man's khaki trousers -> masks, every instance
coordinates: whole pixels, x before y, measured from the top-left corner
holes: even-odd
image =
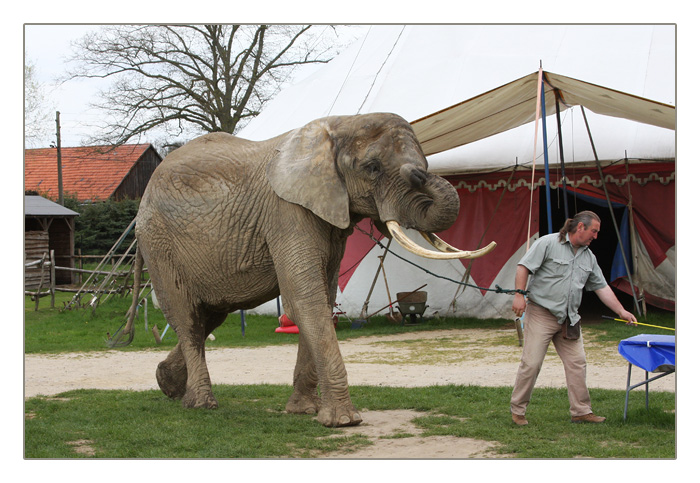
[[[575,340],[563,339],[562,334],[562,327],[554,316],[546,309],[529,301],[524,319],[524,336],[522,358],[517,374],[511,398],[511,413],[524,416],[528,404],[550,342],[551,341],[563,363],[570,404],[570,412],[572,417],[585,415],[592,412],[589,392],[586,383],[586,361],[582,336]]]

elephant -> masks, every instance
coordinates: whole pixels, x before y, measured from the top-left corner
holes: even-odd
[[[492,251],[494,243],[475,251],[460,251],[433,235],[452,226],[459,212],[459,197],[450,182],[428,171],[428,164],[409,122],[394,113],[374,113],[349,116],[326,117],[266,141],[251,141],[218,131],[198,137],[167,155],[153,173],[142,198],[136,219],[135,232],[138,246],[135,272],[138,277],[145,265],[165,318],[178,335],[178,343],[155,370],[160,390],[187,408],[218,408],[205,359],[205,339],[231,312],[252,309],[281,295],[286,313],[299,327],[299,339],[292,393],[286,405],[286,412],[316,415],[318,422],[329,427],[358,425],[363,419],[350,400],[346,369],[340,352],[332,318],[340,265],[347,239],[357,222],[370,217],[379,231],[422,256],[439,259],[474,258]],[[423,248],[405,235],[403,228],[419,230],[437,250]],[[125,332],[133,332],[133,319],[138,297],[136,288]]]

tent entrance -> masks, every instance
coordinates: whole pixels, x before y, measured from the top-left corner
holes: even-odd
[[[612,282],[613,273],[615,273],[615,256],[619,248],[619,242],[613,226],[613,219],[605,201],[582,195],[577,196],[570,191],[566,193],[570,217],[581,211],[587,210],[595,212],[601,218],[601,230],[597,238],[591,245],[591,249],[595,255],[608,283]],[[557,232],[563,225],[566,219],[564,212],[564,194],[562,189],[550,189],[552,221],[553,230]],[[584,292],[581,308],[582,315],[589,314],[598,316],[609,311],[593,292]],[[539,226],[540,234],[546,234],[548,229],[547,224],[546,193],[543,189],[539,189]],[[613,212],[618,226],[622,232],[624,224],[628,222],[625,213],[627,211],[626,206],[618,203],[613,203]],[[633,297],[611,285],[622,304],[633,312],[634,302]],[[630,251],[630,239],[623,237],[623,243],[628,254]]]
[[[581,195],[575,196],[571,191],[566,193],[569,209],[569,217],[573,217],[578,212],[586,210],[595,212],[601,218],[601,230],[597,239],[592,243],[591,247],[606,278],[610,283],[613,272],[615,254],[619,247],[618,240],[615,231],[612,217],[605,201]],[[564,195],[561,189],[550,189],[550,193],[553,231],[557,232],[563,225],[566,219],[564,212]],[[541,235],[548,232],[546,200],[546,193],[544,189],[539,189],[540,200],[539,207],[539,231]],[[618,203],[613,203],[613,211],[617,225],[621,230],[627,221],[625,216],[626,206]],[[625,251],[630,252],[629,239],[623,239]]]

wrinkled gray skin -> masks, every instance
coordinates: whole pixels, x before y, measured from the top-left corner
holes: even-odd
[[[324,118],[270,140],[256,143],[219,132],[199,137],[168,155],[154,173],[143,196],[136,222],[138,245],[166,319],[178,335],[179,343],[157,368],[157,380],[163,392],[188,407],[217,408],[205,359],[205,338],[233,311],[253,308],[282,294],[287,315],[300,327],[298,355],[293,378],[293,392],[286,406],[287,412],[314,414],[326,426],[358,425],[362,419],[349,398],[347,375],[338,345],[332,319],[340,263],[353,223],[369,216],[386,235],[385,221],[396,220],[404,227],[430,232],[446,230],[456,219],[460,205],[457,193],[447,181],[427,172],[427,161],[408,122],[391,113]]]

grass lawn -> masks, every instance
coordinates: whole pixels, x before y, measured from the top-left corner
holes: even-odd
[[[285,385],[221,386],[214,387],[220,407],[216,411],[183,409],[178,401],[170,400],[159,391],[122,391],[78,390],[47,398],[30,398],[25,401],[24,452],[25,458],[313,458],[330,452],[354,450],[372,443],[363,435],[343,436],[342,430],[324,428],[312,416],[284,414],[284,407],[292,387]],[[676,454],[676,393],[654,391],[648,413],[644,408],[644,390],[632,391],[627,422],[622,420],[624,391],[591,389],[597,412],[609,417],[604,425],[574,425],[569,422],[567,394],[564,389],[536,388],[528,418],[532,424],[523,428],[512,425],[507,408],[511,387],[441,386],[406,388],[352,386],[349,391],[358,410],[414,409],[422,413],[414,422],[423,431],[422,436],[445,435],[495,442],[497,452],[514,458],[674,458]],[[72,295],[59,293],[55,310],[48,308],[48,298],[41,301],[39,311],[34,311],[34,304],[25,296],[25,353],[58,353],[108,350],[105,341],[107,332],[114,333],[123,323],[130,299],[114,297],[93,312],[87,309],[64,311],[59,309]],[[244,337],[241,332],[240,314],[234,314],[215,332],[216,338],[209,346],[255,346],[296,343],[299,336],[275,334],[276,317],[248,315]],[[389,323],[380,316],[359,330],[351,330],[349,321],[341,319],[337,332],[339,339],[410,331],[463,328],[501,328],[511,320],[437,319],[418,326],[404,327]],[[141,314],[133,344],[120,350],[169,350],[176,342],[176,335],[171,329],[159,346],[145,327]],[[591,325],[597,340],[614,344],[641,331],[610,320]],[[650,324],[674,327],[673,314],[660,313],[646,320]],[[157,324],[161,332],[166,324],[161,313],[149,307],[149,325]],[[646,327],[645,333],[669,333]]]
[[[286,414],[283,409],[292,387],[281,385],[219,386],[214,387],[220,406],[217,410],[189,410],[157,391],[142,392],[83,390],[68,392],[53,398],[30,398],[25,405],[25,457],[33,458],[311,458],[328,452],[349,451],[371,443],[363,435],[342,436],[342,430],[322,427],[312,416]],[[447,435],[495,442],[499,454],[520,458],[675,458],[675,394],[655,392],[648,414],[638,394],[626,422],[621,420],[622,391],[591,390],[600,413],[611,415],[603,425],[577,425],[569,422],[567,397],[565,389],[535,389],[536,402],[528,413],[531,424],[524,428],[512,424],[507,410],[511,387],[435,386],[420,388],[400,388],[353,386],[350,393],[356,406],[365,410],[414,409],[424,413],[413,421],[423,432],[421,436]]]
[[[25,296],[24,325],[25,353],[50,353],[96,351],[109,350],[106,344],[107,334],[114,334],[126,321],[126,314],[131,302],[130,297],[113,296],[99,306],[94,312],[90,308],[63,310],[64,302],[70,301],[72,293],[57,293],[55,307],[50,309],[48,298],[41,299],[39,311],[34,311],[34,302]],[[274,333],[279,324],[276,316],[246,314],[245,336],[242,330],[240,312],[229,314],[227,319],[214,333],[216,340],[207,342],[208,347],[249,347],[298,343],[298,335]],[[359,330],[351,329],[351,319],[341,316],[336,333],[339,340],[345,340],[357,337],[434,330],[466,329],[471,328],[493,329],[513,326],[512,320],[500,319],[453,318],[430,319],[429,323],[409,326],[403,326],[389,322],[382,316],[374,317]],[[597,341],[617,343],[622,339],[641,333],[660,334],[674,334],[669,331],[647,327],[634,328],[618,322],[601,319],[598,323],[587,325],[594,333]],[[170,350],[177,342],[177,335],[169,328],[160,345],[156,344],[153,335],[145,326],[143,306],[135,322],[136,332],[133,342],[120,350],[140,350],[145,349]],[[659,311],[650,313],[644,323],[674,328],[675,322],[674,313]],[[156,324],[161,334],[167,325],[163,313],[148,305],[148,321],[149,329]]]
[[[126,313],[131,303],[129,297],[114,296],[99,305],[94,312],[89,308],[62,310],[63,304],[71,299],[72,294],[58,292],[54,309],[50,308],[48,298],[42,299],[39,311],[34,311],[34,302],[25,296],[25,353],[49,353],[95,351],[107,350],[107,334],[114,334],[126,321]],[[297,344],[299,335],[274,333],[279,324],[276,316],[246,314],[245,336],[242,330],[240,312],[229,314],[226,321],[213,332],[217,340],[207,342],[208,347],[250,347],[280,344]],[[488,320],[455,318],[433,319],[429,323],[411,326],[403,326],[387,322],[383,316],[373,318],[359,330],[351,329],[351,319],[341,317],[336,332],[339,340],[371,335],[382,335],[426,330],[468,328],[496,328],[513,322],[502,319]],[[177,335],[169,328],[160,345],[156,345],[153,335],[145,327],[144,310],[142,306],[135,324],[136,334],[131,344],[119,350],[138,350],[147,349],[170,350],[177,342]],[[149,328],[156,324],[161,334],[167,325],[163,313],[148,305],[148,322]]]

